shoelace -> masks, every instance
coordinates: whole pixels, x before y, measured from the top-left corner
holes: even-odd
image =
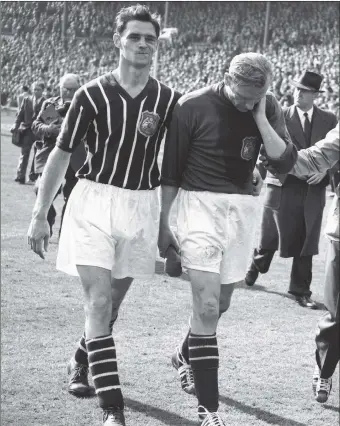
[[[178,372],[180,376],[182,382],[187,382],[185,383],[185,387],[189,387],[194,385],[194,379],[193,372],[190,366],[186,361],[180,351],[178,350],[177,356],[179,361],[182,365],[178,368]]]
[[[317,387],[317,392],[322,391],[324,391],[328,393],[330,392],[331,384],[331,379],[326,379],[320,378]]]
[[[193,372],[191,368],[188,364],[185,364],[180,367],[179,366],[178,372],[180,376],[181,380],[185,385],[187,387],[193,386],[194,385],[194,381]]]
[[[88,373],[88,367],[84,366],[85,365],[81,365],[77,367],[76,366],[74,370],[75,370],[74,378],[80,377],[84,375],[87,375]]]
[[[201,426],[225,426],[225,425],[222,420],[218,413],[214,412],[208,412],[206,409],[205,411],[206,417],[203,422]],[[205,413],[201,413],[199,414],[203,414]]]

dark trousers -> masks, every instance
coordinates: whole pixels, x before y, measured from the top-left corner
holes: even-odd
[[[293,260],[290,278],[290,283],[288,292],[296,296],[310,296],[312,293],[310,289],[312,278],[312,260],[313,256],[295,256]],[[262,274],[268,272],[271,263],[276,250],[259,249],[255,249],[253,255],[252,263],[250,269],[255,268]]]
[[[336,189],[339,184],[340,180],[340,171],[339,166],[340,168],[340,163],[338,162],[333,168],[329,170],[330,183],[332,191],[333,192],[335,192]]]
[[[340,284],[339,279],[340,273],[339,260],[339,242],[333,241],[329,241],[326,263],[324,301],[327,311],[319,321],[315,340],[316,342],[316,361],[321,371],[320,376],[323,378],[328,378],[332,376],[340,358],[340,332],[339,321],[340,317],[339,308],[339,290]]]
[[[33,156],[32,160],[31,167],[29,174],[29,178],[31,181],[35,181],[37,179],[38,175],[39,174],[35,173],[35,166],[34,161],[35,163],[35,157],[37,149],[35,145],[33,145]]]
[[[22,142],[21,151],[17,168],[17,179],[24,180],[26,179],[26,173],[29,160],[30,152],[34,141],[34,137],[32,132],[31,129],[26,129],[26,130],[22,132],[21,139],[22,137]]]

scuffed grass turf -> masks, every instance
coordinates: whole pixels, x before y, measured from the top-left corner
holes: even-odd
[[[45,262],[30,252],[25,238],[35,198],[32,186],[17,184],[13,181],[19,150],[10,144],[10,138],[2,136],[1,180],[2,212],[2,292],[1,305],[2,385],[1,424],[5,426],[96,426],[101,424],[101,415],[96,399],[76,399],[67,393],[66,365],[83,330],[82,292],[77,280],[55,270],[57,243],[58,221]],[[218,333],[221,360],[220,377],[221,409],[229,426],[272,425],[303,426],[335,426],[339,420],[339,398],[338,371],[334,377],[334,386],[328,402],[323,406],[314,401],[311,386],[314,363],[314,335],[317,322],[323,312],[304,309],[297,305],[287,294],[291,261],[276,256],[269,273],[261,277],[252,289],[243,285],[236,289],[230,310],[220,321]],[[189,282],[158,275],[151,281],[136,280],[123,305],[114,330],[119,360],[119,369],[127,408],[126,415],[128,426],[196,426],[196,399],[182,392],[176,373],[171,366],[170,355],[186,331],[191,303]],[[320,256],[315,256],[312,286],[313,296],[322,306],[325,251],[325,238],[321,237]],[[60,214],[62,202],[59,196],[55,205]],[[328,200],[325,215],[329,208]]]

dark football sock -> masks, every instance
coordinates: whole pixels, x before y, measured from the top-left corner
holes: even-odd
[[[74,356],[75,361],[80,364],[87,366],[88,366],[88,358],[85,340],[85,331],[80,340]]]
[[[100,407],[104,409],[115,407],[121,409],[125,408],[118,374],[116,352],[113,336],[109,335],[86,340],[87,351],[88,351],[89,366],[99,402]]]
[[[86,346],[86,342],[85,344],[86,339],[85,330],[80,340],[74,356],[76,362],[80,364],[82,364],[88,366],[88,358]],[[117,319],[118,315],[115,318],[110,321],[109,326],[110,333],[112,336],[113,326],[114,324]]]
[[[109,329],[111,335],[113,331],[113,326],[115,323],[118,317],[118,313],[114,319],[111,319],[110,323],[109,324]]]
[[[212,335],[197,335],[190,333],[189,340],[189,358],[194,377],[195,390],[199,405],[201,405],[206,408],[209,412],[215,412],[218,410],[219,402],[218,379],[219,355],[216,334]]]

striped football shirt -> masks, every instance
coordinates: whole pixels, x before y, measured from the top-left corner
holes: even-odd
[[[76,93],[63,123],[61,131],[56,143],[59,148],[72,153],[83,140],[87,153],[86,161],[78,171],[76,176],[96,182],[133,190],[143,190],[155,188],[160,185],[160,175],[157,162],[157,158],[162,139],[169,125],[174,106],[180,97],[179,93],[151,77],[142,91],[133,99],[114,78],[112,73],[108,73],[91,81],[80,88]]]

